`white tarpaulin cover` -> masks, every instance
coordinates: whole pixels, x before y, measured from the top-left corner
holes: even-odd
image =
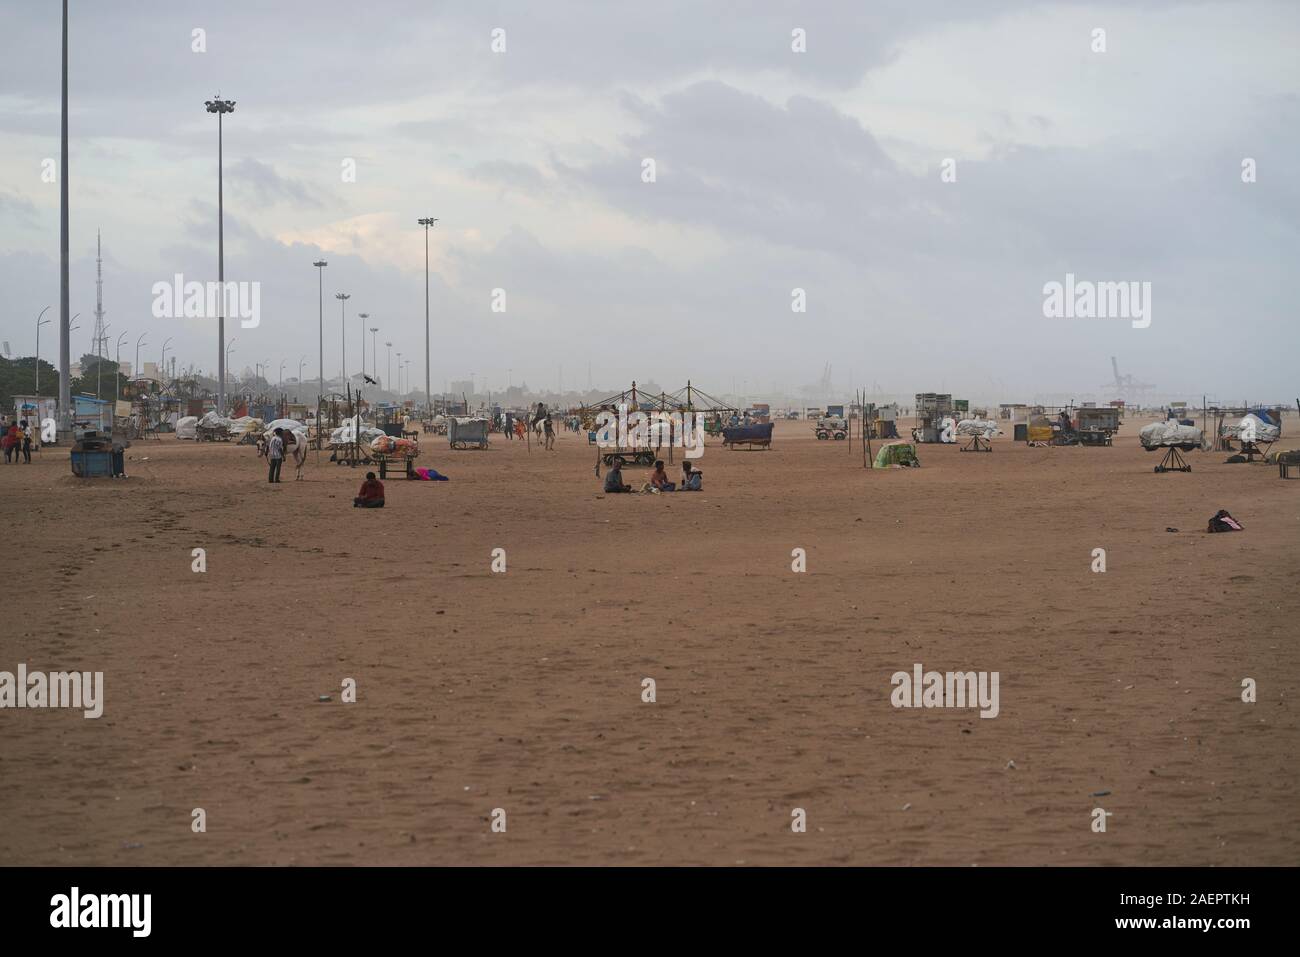
[[[212,428],[224,426],[228,428],[232,427],[232,420],[228,418],[220,416],[214,411],[209,411],[198,420],[197,427]]]
[[[256,434],[261,432],[263,428],[263,423],[260,419],[248,416],[243,416],[230,421],[230,431],[233,436],[241,436],[248,432],[252,432]]]
[[[957,423],[957,434],[970,436],[978,435],[985,439],[991,439],[1001,432],[995,420],[971,419],[963,419]]]
[[[186,416],[178,419],[176,423],[175,432],[177,438],[185,440],[194,440],[196,437],[196,428],[199,421],[198,417],[192,416]]]
[[[1193,426],[1180,425],[1175,419],[1152,423],[1142,428],[1139,434],[1141,444],[1148,449],[1171,446],[1199,446],[1207,452],[1210,446],[1201,429]]]
[[[1277,441],[1281,433],[1280,426],[1269,423],[1252,413],[1248,413],[1244,418],[1232,423],[1224,422],[1220,430],[1221,436],[1227,438],[1238,438],[1249,420],[1254,425],[1255,437],[1254,441],[1266,443]]]
[[[330,444],[335,446],[355,442],[358,423],[358,416],[343,421],[343,425],[331,432]],[[372,426],[360,425],[360,442],[368,443],[378,436],[385,434],[382,430]]]
[[[275,429],[279,428],[284,429],[298,433],[307,433],[307,426],[296,420],[289,418],[280,418],[265,424],[264,432],[274,433]]]

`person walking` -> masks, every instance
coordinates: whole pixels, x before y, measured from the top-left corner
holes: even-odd
[[[268,444],[268,456],[269,468],[268,483],[280,483],[280,474],[284,456],[284,443],[281,428],[276,428],[272,438]]]
[[[0,444],[3,448],[5,462],[7,463],[13,460],[13,456],[15,441],[13,428],[6,423],[0,436]]]
[[[21,447],[24,460],[24,464],[31,464],[32,428],[26,420],[20,421],[21,435]],[[15,448],[15,457],[17,452]]]

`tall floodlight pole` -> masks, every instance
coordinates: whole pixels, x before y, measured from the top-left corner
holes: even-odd
[[[282,359],[279,370],[279,391],[283,392],[283,375],[284,367],[287,361]]]
[[[206,111],[218,115],[219,142],[218,163],[218,197],[219,201],[218,222],[219,237],[218,250],[218,278],[220,293],[218,332],[218,386],[217,411],[222,414],[225,410],[225,370],[226,356],[224,330],[226,288],[224,282],[224,265],[223,176],[222,171],[223,149],[223,116],[234,111],[235,104],[234,100],[222,100],[219,95],[213,99],[205,102]]]
[[[391,376],[391,360],[392,354],[391,350],[392,344],[391,340],[386,342],[387,352],[387,364],[386,377],[384,381],[385,384],[385,388],[392,389]]]
[[[45,324],[49,324],[50,320],[41,319],[50,307],[46,306],[38,315],[36,323],[36,352],[35,375],[35,394],[39,397],[39,372],[40,352],[39,343],[41,326]]]
[[[398,394],[399,400],[403,394],[402,391],[402,354],[400,350],[397,354],[399,362],[398,363],[398,376],[397,380],[398,386]]]
[[[425,265],[426,269],[425,296],[426,303],[425,342],[425,361],[426,409],[426,413],[431,415],[430,376],[430,332],[429,309],[429,269],[428,260],[429,240],[428,235],[429,229],[435,225],[438,219],[429,217],[419,219],[418,223],[425,227]]]
[[[347,384],[346,363],[346,324],[345,320],[346,302],[350,298],[350,294],[341,292],[336,294],[336,299],[340,300],[341,308],[341,338],[342,344],[341,373],[345,388]]]
[[[377,380],[377,337],[378,327],[369,327],[372,334],[372,377]]]
[[[68,92],[68,2],[63,0],[62,9],[62,81],[61,104],[61,143],[59,177],[60,181],[60,347],[59,416],[58,428],[67,431],[71,429],[72,420],[70,382],[70,318],[69,251],[69,219]]]
[[[318,288],[319,306],[319,325],[318,330],[319,346],[319,395],[322,400],[324,394],[323,383],[323,268],[327,266],[327,261],[320,260],[313,263],[318,269],[319,284]]]
[[[120,401],[120,380],[122,376],[120,369],[120,350],[122,341],[128,334],[124,332],[118,337],[116,348],[116,357],[117,367],[115,377],[115,409],[116,407],[116,402]]]
[[[359,313],[358,316],[361,326],[361,373],[364,384],[365,370],[365,361],[364,338],[367,325],[366,320],[370,318],[370,313]]]

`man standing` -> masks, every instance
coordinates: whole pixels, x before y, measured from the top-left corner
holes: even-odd
[[[280,483],[280,473],[284,456],[284,443],[281,428],[276,428],[268,446],[269,473],[268,478],[268,483]]]

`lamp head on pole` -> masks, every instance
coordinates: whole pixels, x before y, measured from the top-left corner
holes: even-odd
[[[323,260],[313,262],[314,267],[327,267],[327,262]]]
[[[426,229],[435,225],[438,220],[437,218],[428,217],[426,218],[421,218],[417,220],[418,224],[426,227]]]
[[[218,94],[214,99],[205,101],[206,112],[224,114],[233,112],[235,107],[235,101],[231,100],[222,100]]]

